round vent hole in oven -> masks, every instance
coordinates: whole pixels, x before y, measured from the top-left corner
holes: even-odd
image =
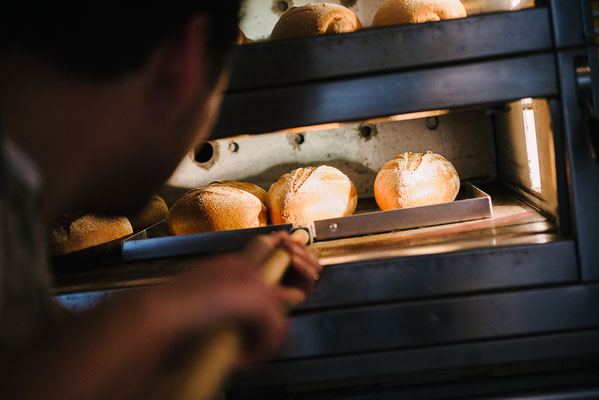
[[[283,13],[287,11],[290,7],[288,1],[280,0],[275,0],[272,8],[273,10],[274,11],[278,13]]]
[[[378,133],[376,125],[362,125],[358,127],[358,131],[361,138],[367,141],[371,139]]]
[[[209,162],[212,158],[214,154],[214,149],[212,145],[208,142],[207,142],[195,149],[194,158],[196,162],[203,163]]]
[[[365,138],[367,138],[371,136],[372,132],[372,128],[369,126],[362,126],[358,129],[360,130],[360,135]]]

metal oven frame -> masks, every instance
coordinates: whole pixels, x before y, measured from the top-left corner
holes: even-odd
[[[547,98],[550,107],[556,166],[559,229],[550,241],[340,264],[326,267],[318,286],[306,304],[292,313],[290,338],[284,353],[252,374],[238,377],[232,382],[230,396],[235,399],[335,399],[464,398],[476,395],[509,397],[507,391],[522,391],[526,398],[582,399],[599,397],[597,364],[599,357],[599,163],[594,159],[588,124],[599,126],[594,115],[599,115],[599,77],[590,0],[537,0],[537,8],[423,24],[369,29],[346,35],[329,35],[282,42],[263,42],[240,46],[213,139],[333,122],[345,122],[405,113],[478,105],[502,105],[521,98]],[[152,271],[129,265],[110,272],[114,275],[161,274],[171,266],[167,261]],[[593,108],[589,110],[580,105],[584,95]],[[535,391],[541,388],[553,392],[551,396]]]
[[[539,244],[487,248],[449,253],[352,263],[328,267],[314,295],[292,318],[290,342],[280,358],[251,375],[235,380],[233,395],[242,398],[305,398],[347,398],[333,392],[317,395],[318,389],[362,385],[370,387],[360,399],[397,398],[374,385],[384,382],[438,382],[450,376],[466,379],[483,371],[491,377],[507,365],[537,365],[525,371],[535,371],[556,363],[565,369],[567,359],[583,369],[597,361],[599,351],[599,163],[593,157],[580,101],[582,94],[575,67],[587,62],[591,71],[591,97],[597,95],[599,83],[591,8],[588,0],[537,1],[537,8],[426,24],[369,29],[348,35],[323,36],[282,42],[263,42],[240,47],[213,139],[244,133],[258,133],[331,122],[342,122],[418,111],[484,104],[503,104],[520,98],[541,97],[549,100],[553,124],[559,200],[560,240]],[[509,387],[498,384],[497,393]]]

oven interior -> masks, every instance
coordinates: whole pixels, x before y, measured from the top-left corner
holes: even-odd
[[[527,98],[505,104],[480,106],[448,110],[434,110],[347,123],[337,123],[299,128],[259,135],[244,135],[209,141],[188,154],[161,193],[169,205],[190,188],[199,187],[216,180],[234,180],[250,182],[267,189],[282,175],[296,168],[308,166],[328,165],[338,168],[350,178],[356,187],[359,199],[356,213],[378,210],[373,191],[376,175],[385,162],[404,152],[434,152],[442,155],[454,165],[461,179],[480,187],[491,196],[493,213],[492,218],[313,243],[312,250],[325,265],[392,257],[443,253],[476,248],[522,244],[548,243],[567,233],[560,229],[555,154],[549,104],[545,99]]]

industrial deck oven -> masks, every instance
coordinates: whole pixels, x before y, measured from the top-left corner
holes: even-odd
[[[184,191],[220,179],[246,180],[267,188],[283,173],[299,166],[328,163],[344,171],[358,187],[359,209],[372,210],[372,183],[383,162],[402,152],[431,150],[443,154],[456,166],[461,178],[482,188],[492,198],[492,218],[319,242],[311,246],[325,266],[320,283],[306,303],[292,313],[291,335],[283,354],[250,374],[233,378],[227,397],[235,399],[301,399],[492,398],[599,398],[599,225],[599,82],[592,2],[585,0],[536,0],[514,11],[498,11],[480,6],[485,1],[464,1],[470,17],[422,24],[370,28],[351,33],[282,41],[262,41],[240,46],[218,123],[209,142],[187,156],[162,192],[170,203]],[[167,259],[162,264],[126,263],[94,269],[57,271],[57,293],[65,305],[85,308],[112,291],[158,283],[174,272]],[[292,1],[248,1],[244,21],[247,36],[259,37],[267,20],[291,5]],[[362,0],[341,2],[362,16],[377,5]],[[252,17],[256,4],[266,7],[265,16]]]

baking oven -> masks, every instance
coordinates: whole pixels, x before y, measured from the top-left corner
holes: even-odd
[[[259,41],[239,47],[220,118],[208,143],[190,152],[161,192],[170,205],[185,191],[223,178],[250,182],[266,189],[282,175],[297,167],[326,164],[340,169],[352,179],[359,194],[358,213],[374,211],[373,182],[384,162],[405,151],[441,153],[454,164],[464,185],[472,185],[489,195],[492,205],[490,215],[444,221],[406,229],[320,241],[310,245],[326,268],[309,301],[293,312],[290,338],[282,355],[250,374],[233,379],[230,398],[250,399],[317,398],[328,399],[453,398],[499,395],[515,391],[543,397],[543,391],[561,393],[566,398],[599,398],[599,374],[595,373],[599,352],[599,97],[599,82],[592,2],[584,0],[522,1],[463,0],[469,18],[419,24],[370,28],[347,34],[317,36],[285,41]],[[56,292],[63,303],[75,308],[89,306],[113,291],[161,282],[174,272],[167,260],[149,267],[140,261],[77,269],[58,268]],[[266,38],[279,15],[296,1],[255,1],[245,2],[241,27],[250,39]],[[382,1],[341,1],[367,22]]]

